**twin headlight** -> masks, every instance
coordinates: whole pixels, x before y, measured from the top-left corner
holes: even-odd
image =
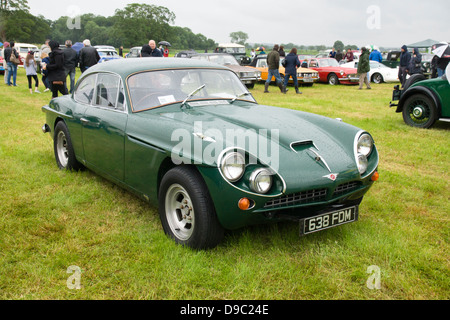
[[[359,171],[361,175],[365,173],[367,171],[368,167],[368,158],[372,152],[374,146],[374,142],[372,138],[369,134],[365,133],[364,133],[359,136],[359,137],[357,141],[356,148],[356,157],[358,168]]]
[[[228,181],[233,183],[237,182],[244,176],[246,169],[246,162],[245,158],[241,153],[237,152],[229,152],[221,159],[220,169],[223,175]],[[266,194],[271,189],[273,180],[273,173],[269,169],[265,168],[256,168],[250,175],[248,182],[250,189],[254,192],[261,194]]]

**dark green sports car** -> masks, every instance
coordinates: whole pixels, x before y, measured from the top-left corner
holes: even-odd
[[[411,126],[421,128],[430,128],[437,120],[450,122],[450,67],[447,67],[445,75],[439,78],[427,80],[423,74],[416,74],[410,77],[405,84],[403,90],[396,86],[393,93],[393,102],[389,103],[391,107],[396,107],[396,113],[402,113],[405,123]]]
[[[42,109],[46,114],[46,123],[42,130],[52,134],[57,165],[61,169],[74,170],[86,167],[158,206],[164,231],[178,243],[198,249],[212,248],[220,242],[226,229],[231,230],[254,224],[287,220],[299,223],[301,236],[358,220],[359,205],[364,195],[378,178],[378,153],[371,134],[339,120],[287,109],[259,105],[234,72],[226,67],[199,60],[167,58],[117,60],[92,67],[80,77],[73,94],[54,99]]]

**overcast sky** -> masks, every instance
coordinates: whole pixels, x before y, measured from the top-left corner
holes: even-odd
[[[31,13],[36,15],[40,14],[49,19],[55,20],[61,16],[69,16],[78,11],[79,14],[91,13],[104,16],[111,16],[117,8],[122,8],[133,2],[146,3],[166,7],[176,15],[175,25],[189,28],[195,33],[200,33],[220,43],[230,41],[229,33],[237,31],[242,31],[248,34],[250,43],[293,43],[301,45],[324,45],[331,46],[337,40],[341,40],[345,44],[361,46],[371,44],[383,47],[397,47],[431,38],[438,41],[450,41],[450,0],[398,0],[394,1],[382,0],[361,1],[351,0],[311,0],[307,1],[297,0],[276,1],[272,0],[151,0],[107,0],[86,0],[58,1],[28,0]],[[158,41],[170,39],[154,39]]]

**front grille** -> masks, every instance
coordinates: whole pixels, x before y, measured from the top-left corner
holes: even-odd
[[[335,190],[333,195],[335,196],[339,196],[347,193],[357,189],[360,185],[360,182],[358,181],[352,181],[354,182],[350,182],[339,185]]]
[[[323,201],[326,200],[327,193],[327,189],[316,189],[288,195],[273,199],[267,202],[264,207],[266,209],[285,207],[295,205],[304,204]]]

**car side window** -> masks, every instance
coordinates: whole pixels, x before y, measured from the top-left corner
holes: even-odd
[[[95,101],[96,106],[106,107],[115,109],[119,106],[117,104],[120,82],[120,78],[117,76],[112,74],[108,74],[99,74],[97,78],[96,94]]]
[[[78,86],[74,94],[74,98],[77,102],[90,105],[93,99],[94,91],[95,86],[96,74],[95,74],[88,76],[82,80],[82,81]]]

